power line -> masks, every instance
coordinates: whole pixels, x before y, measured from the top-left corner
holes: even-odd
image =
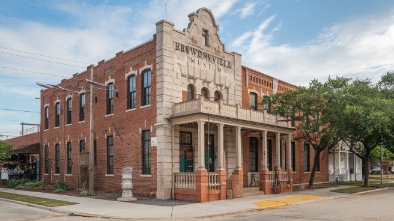
[[[41,113],[39,112],[33,111],[21,110],[7,109],[0,109],[0,110],[13,111],[22,112],[37,113]]]
[[[42,55],[34,53],[23,51],[18,50],[9,48],[3,47],[0,46],[0,48],[6,49],[8,50],[20,52],[28,54],[30,54],[38,56],[50,58],[55,59],[61,60],[74,62],[84,64],[88,64],[88,65],[90,64],[86,62],[74,61],[76,60],[71,60],[60,58],[50,56]]]
[[[18,120],[8,119],[0,119],[0,121],[20,121],[22,120]]]
[[[61,77],[66,77],[67,79],[67,76],[59,75],[50,74],[46,73],[38,72],[31,71],[20,69],[12,68],[8,67],[0,66],[0,68],[2,68],[14,70],[27,72],[39,74],[43,75],[47,75]]]
[[[77,67],[84,68],[86,67],[74,65],[63,63],[57,62],[46,60],[34,58],[29,57],[15,54],[4,52],[0,51],[0,53],[16,56],[25,58],[35,60],[42,61],[50,63],[60,64],[63,65]]]

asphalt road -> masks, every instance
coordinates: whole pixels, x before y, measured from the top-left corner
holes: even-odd
[[[272,209],[263,211],[242,213],[216,217],[193,219],[184,219],[188,221],[195,220],[213,220],[217,221],[228,220],[232,221],[247,220],[281,220],[279,221],[288,220],[346,220],[368,221],[373,220],[394,220],[394,187],[389,189],[361,194],[348,195],[344,197],[326,199],[314,202],[306,202],[282,208]],[[35,220],[46,221],[103,221],[108,219],[74,216],[70,216],[15,203],[0,200],[0,221],[31,221]]]
[[[347,220],[368,221],[372,220],[377,221],[389,221],[394,220],[394,188],[389,188],[389,189],[360,194],[354,194],[343,197],[324,200],[315,202],[303,203],[282,208],[268,210],[256,212],[252,212],[212,218],[207,220],[235,220],[272,220],[276,221],[293,220]]]

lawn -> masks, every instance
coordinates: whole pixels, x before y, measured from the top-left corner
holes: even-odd
[[[50,207],[57,207],[61,206],[72,205],[77,204],[77,203],[65,201],[51,199],[38,197],[24,195],[9,193],[4,192],[0,192],[0,198],[2,198],[29,203],[45,206]]]
[[[376,187],[364,187],[359,186],[355,187],[351,187],[340,189],[332,190],[329,192],[345,193],[350,194],[359,193],[357,192],[362,192],[374,189],[376,189]]]

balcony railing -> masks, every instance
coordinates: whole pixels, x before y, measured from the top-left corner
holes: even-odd
[[[258,111],[251,109],[245,109],[238,105],[229,105],[225,104],[221,101],[217,102],[206,100],[202,97],[198,99],[185,102],[177,103],[173,105],[173,116],[181,116],[198,113],[205,113],[220,116],[256,122],[284,127],[292,127],[290,122],[286,120],[286,118],[276,115],[270,114],[265,111]]]
[[[196,189],[196,177],[195,173],[191,172],[186,172],[188,173],[182,172],[180,173],[175,173],[175,188],[178,189],[192,189],[192,190]]]

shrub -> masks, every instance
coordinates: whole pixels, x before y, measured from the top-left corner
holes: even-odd
[[[55,190],[53,191],[57,193],[67,191],[73,189],[70,186],[61,180],[58,180],[56,184],[51,186],[51,189]]]
[[[11,180],[7,180],[5,183],[5,187],[10,188],[15,188],[24,184],[30,181],[26,179],[9,179]]]
[[[19,185],[23,188],[27,188],[29,189],[41,187],[45,186],[47,184],[43,181],[39,181],[37,182],[27,182],[21,185]]]
[[[91,195],[89,191],[88,190],[84,190],[84,189],[80,191],[80,195],[83,196],[90,196]]]

